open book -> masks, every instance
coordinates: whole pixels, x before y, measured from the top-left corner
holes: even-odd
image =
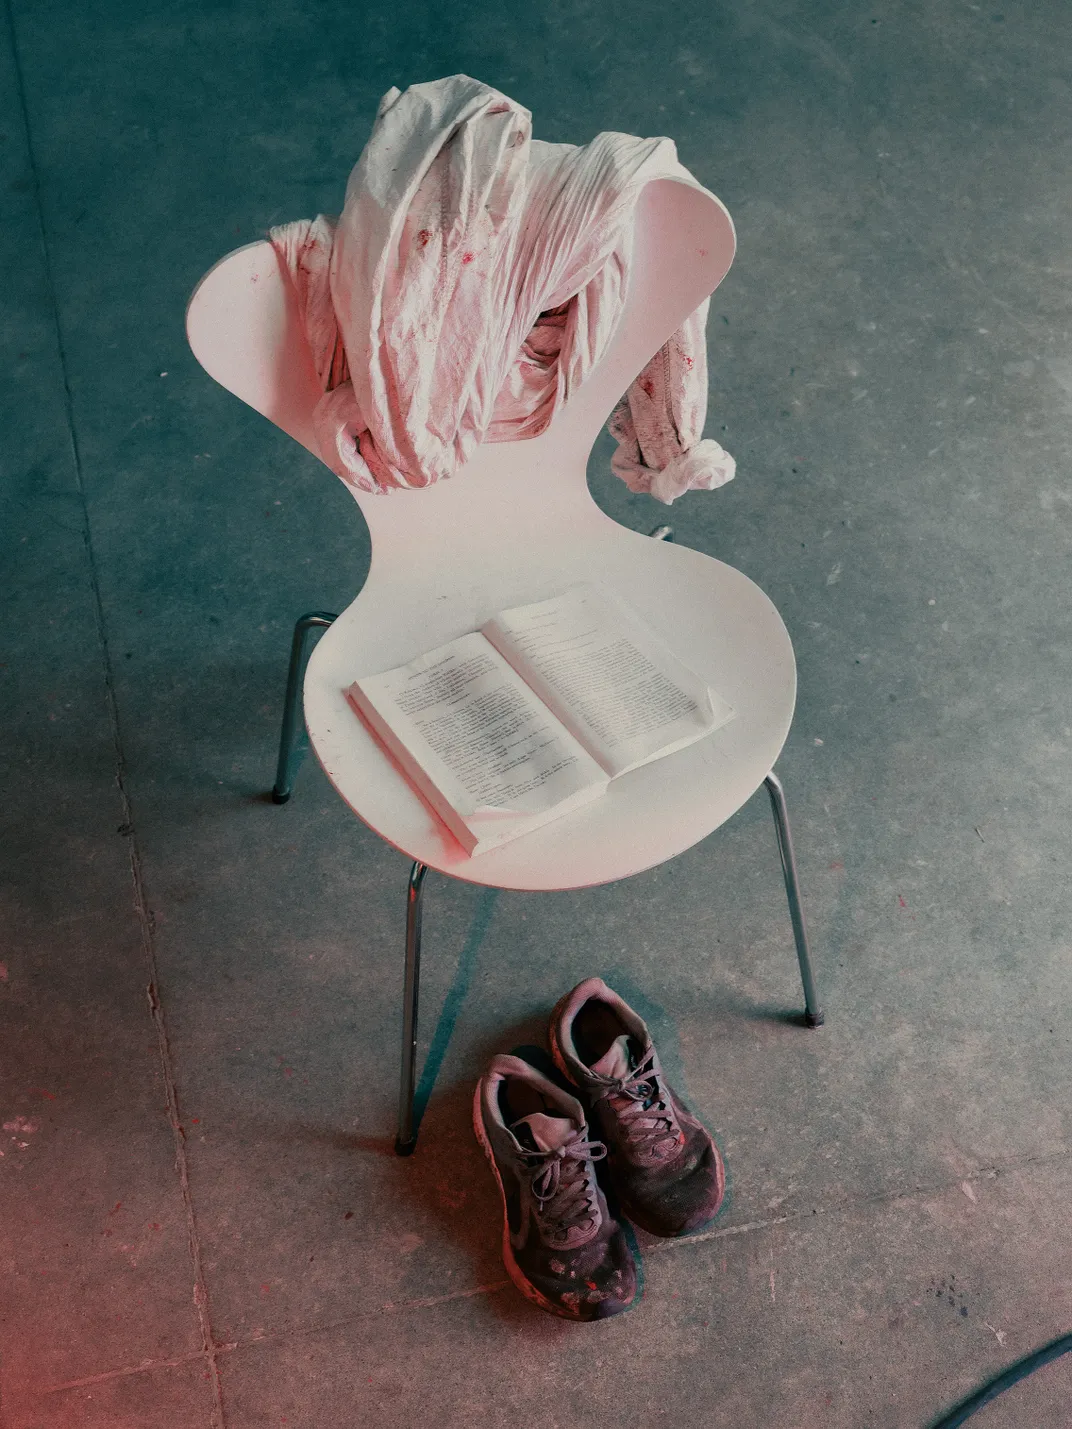
[[[471,856],[495,847],[578,808],[604,793],[610,780],[699,740],[732,719],[734,710],[691,671],[616,596],[594,585],[581,583],[555,598],[501,612],[476,632],[462,636],[398,668],[358,680],[345,692],[350,702],[398,762],[410,780]]]

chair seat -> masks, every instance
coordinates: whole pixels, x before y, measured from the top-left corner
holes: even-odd
[[[559,464],[538,505],[532,501],[533,476],[512,463],[498,463],[493,447],[459,479],[420,491],[396,492],[361,504],[373,527],[373,564],[365,589],[322,637],[309,663],[304,686],[305,718],[313,750],[338,793],[375,832],[407,856],[460,880],[518,890],[568,889],[614,881],[657,865],[699,842],[743,805],[772,770],[789,730],[795,700],[796,672],[790,637],[774,605],[753,581],[718,559],[625,529],[595,507],[580,475],[571,480]],[[347,702],[343,691],[356,678],[389,669],[477,627],[503,608],[546,598],[581,580],[597,580],[628,602],[679,656],[735,707],[736,718],[701,742],[613,780],[605,797],[510,843],[471,858],[423,801]],[[406,531],[397,503],[413,514],[413,562],[403,570],[396,550],[378,567],[375,514],[378,503],[392,503],[390,532]],[[451,547],[422,539],[450,505]],[[462,520],[458,500],[472,504],[472,521]]]

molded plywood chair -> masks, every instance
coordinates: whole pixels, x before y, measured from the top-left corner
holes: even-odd
[[[664,179],[647,185],[637,206],[635,257],[625,309],[608,353],[543,435],[529,441],[482,446],[455,478],[421,489],[355,496],[371,532],[372,562],[366,585],[341,616],[315,612],[299,620],[294,638],[274,799],[288,799],[304,649],[311,629],[329,627],[309,660],[304,680],[304,715],[312,748],[337,792],[370,827],[413,861],[408,887],[401,1087],[397,1150],[412,1151],[422,893],[428,868],[478,884],[517,890],[560,890],[602,884],[651,868],[689,848],[727,820],[764,782],[770,794],[810,1027],[823,1021],[812,976],[784,794],[772,770],[790,727],[796,688],[794,655],[786,628],[768,597],[739,571],[702,553],[627,530],[599,510],[586,487],[586,457],[618,398],[660,345],[722,280],[735,251],[732,224],[721,205],[687,185]],[[544,599],[580,579],[601,581],[624,597],[684,660],[732,703],[738,716],[713,737],[615,780],[601,799],[508,845],[469,859],[353,713],[342,692],[358,676],[390,668],[473,629],[502,608]],[[236,250],[208,272],[191,298],[186,325],[192,350],[210,375],[316,454],[311,415],[320,393],[291,286],[268,242]]]

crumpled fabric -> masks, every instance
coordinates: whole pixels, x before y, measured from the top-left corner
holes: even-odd
[[[458,75],[384,95],[370,139],[350,176],[341,218],[305,220],[271,229],[271,240],[295,286],[314,363],[325,392],[313,416],[322,458],[348,485],[368,493],[422,487],[455,474],[482,444],[539,436],[605,353],[622,311],[632,254],[633,208],[646,182],[669,177],[702,187],[678,161],[672,140],[603,132],[585,147],[532,140],[530,111],[468,76]],[[618,444],[611,468],[631,488],[668,504],[688,489],[714,489],[734,476],[734,460],[714,440],[701,440],[707,405],[706,300],[651,361],[616,406],[609,427]]]

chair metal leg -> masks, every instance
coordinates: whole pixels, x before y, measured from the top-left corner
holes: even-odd
[[[293,632],[275,784],[272,791],[273,803],[283,804],[290,798],[294,768],[294,756],[298,724],[298,704],[307,651],[308,637],[313,629],[329,627],[337,617],[327,612],[309,612],[298,619]]]
[[[810,961],[804,915],[783,787],[772,771],[764,780],[770,797],[775,820],[780,854],[806,1005],[805,1022],[810,1027],[817,1027],[823,1024],[824,1014],[819,1003]],[[661,524],[649,533],[651,538],[673,542],[674,538],[673,527]]]
[[[427,866],[415,860],[410,871],[407,898],[406,946],[403,1003],[403,1027],[398,1128],[395,1148],[398,1155],[407,1156],[413,1152],[417,1138],[414,1122],[414,1097],[415,1093],[422,913],[422,895]]]
[[[783,787],[775,774],[771,771],[765,781],[775,819],[779,849],[805,999],[805,1023],[812,1028],[822,1025],[824,1017],[819,1001],[811,968],[803,908]]]

